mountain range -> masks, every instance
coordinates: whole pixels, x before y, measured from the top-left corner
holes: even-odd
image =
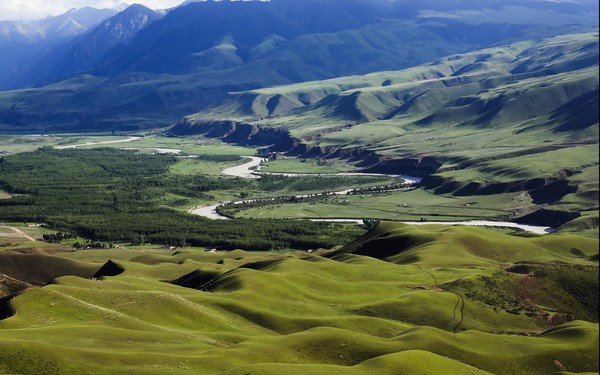
[[[157,12],[140,5],[135,4],[118,13],[102,21],[89,31],[75,37],[58,45],[21,73],[13,75],[12,82],[17,82],[21,85],[36,84],[40,82],[55,81],[73,76],[85,71],[96,64],[107,52],[118,46],[125,45],[143,28],[161,17]]]
[[[117,13],[117,9],[99,9],[91,7],[85,7],[78,9],[72,9],[62,15],[50,17],[35,21],[0,21],[0,44],[11,42],[33,43],[48,39],[53,40],[75,36],[84,33],[92,28],[101,21]]]
[[[227,103],[231,92],[239,92],[267,87],[384,71],[395,71],[430,63],[448,56],[498,46],[515,45],[520,41],[537,42],[560,35],[595,31],[598,25],[597,3],[585,0],[570,3],[543,1],[488,1],[419,2],[412,0],[308,0],[301,3],[289,0],[239,2],[227,1],[190,2],[167,12],[158,13],[136,4],[98,24],[86,32],[29,57],[28,63],[17,64],[18,69],[6,69],[1,87],[14,89],[0,92],[0,128],[4,131],[46,131],[129,130],[167,126],[177,123],[182,117]],[[0,47],[4,52],[11,48],[5,43]]]
[[[98,23],[116,14],[117,9],[98,9],[90,7],[85,7],[80,9],[72,9],[64,14],[35,21],[0,21],[0,72],[0,88],[11,87],[11,83],[16,81],[18,76],[23,72],[26,67],[42,58],[45,54],[49,53],[66,41],[92,30]]]
[[[587,0],[568,2],[540,1],[453,1],[449,2],[402,0],[274,0],[190,2],[162,13],[135,4],[98,24],[91,30],[56,46],[10,77],[13,90],[0,91],[0,131],[13,133],[134,132],[156,129],[164,135],[182,137],[201,135],[307,158],[342,159],[363,171],[424,176],[421,186],[434,193],[461,196],[502,194],[508,192],[526,192],[536,204],[563,212],[594,215],[598,197],[597,171],[599,84],[598,4]]]

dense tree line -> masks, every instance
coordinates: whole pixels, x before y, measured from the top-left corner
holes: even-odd
[[[328,248],[349,242],[362,232],[358,229],[349,229],[336,224],[280,220],[245,220],[213,221],[161,206],[162,198],[169,193],[193,197],[198,197],[218,189],[251,188],[260,182],[235,178],[200,176],[177,176],[169,174],[169,166],[177,162],[177,158],[169,155],[144,155],[129,151],[110,149],[74,150],[57,150],[50,148],[43,148],[37,151],[7,156],[0,159],[0,187],[16,196],[10,199],[0,200],[0,221],[17,221],[43,222],[62,232],[72,232],[91,241],[142,243],[146,242],[178,246],[185,245],[206,246],[232,249],[265,250],[291,248],[304,249],[322,247]]]
[[[402,183],[395,183],[393,184],[376,186],[360,188],[354,189],[347,194],[353,195],[372,194],[385,193],[400,190],[408,190],[416,188],[414,187],[408,186]]]
[[[55,233],[43,234],[42,239],[43,237],[43,241],[51,243],[59,243],[64,240],[67,239],[72,238],[76,238],[76,235],[72,233],[66,232],[65,233],[61,232],[59,232]]]

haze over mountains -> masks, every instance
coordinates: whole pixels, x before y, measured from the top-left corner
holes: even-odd
[[[287,84],[383,71],[399,70],[428,63],[456,54],[497,46],[516,45],[518,41],[538,42],[558,35],[594,31],[598,27],[597,3],[591,1],[565,2],[535,1],[454,1],[450,2],[399,0],[310,0],[304,1],[275,0],[242,2],[224,1],[191,2],[171,10],[164,16],[140,5],[134,5],[115,15],[108,10],[79,10],[60,17],[65,26],[76,23],[83,26],[70,34],[75,36],[45,49],[35,48],[35,53],[17,42],[18,38],[0,44],[2,75],[0,87],[6,89],[34,88],[0,93],[0,125],[2,129],[14,131],[67,131],[136,129],[169,126],[187,115],[226,103],[230,98],[229,93]],[[510,68],[510,74],[529,69],[524,66]],[[354,117],[353,113],[344,113],[342,117]],[[473,64],[486,65],[483,59]],[[591,52],[590,59],[592,66],[595,58]]]
[[[126,44],[142,29],[161,17],[157,12],[140,5],[136,4],[101,22],[90,31],[62,44],[57,48],[45,55],[38,61],[20,74],[15,75],[13,81],[18,81],[22,85],[48,81],[54,81],[66,78],[85,71],[96,64],[106,53],[117,46]]]
[[[116,14],[117,9],[98,9],[89,7],[78,9],[73,9],[62,15],[55,17],[50,17],[36,21],[0,21],[0,71],[0,88],[9,87],[11,82],[15,82],[26,66],[37,61],[46,54],[50,53],[62,43],[84,33],[90,31],[101,21]]]
[[[117,13],[118,9],[98,9],[91,7],[85,7],[78,9],[73,9],[61,15],[54,17],[50,17],[35,21],[0,21],[0,43],[15,42],[34,43],[46,39],[55,39],[71,37],[88,31],[101,21]]]

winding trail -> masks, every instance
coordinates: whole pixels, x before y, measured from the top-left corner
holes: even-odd
[[[243,178],[259,178],[263,175],[291,176],[383,176],[392,177],[404,180],[406,186],[413,186],[419,184],[422,179],[414,176],[352,172],[328,174],[288,173],[259,172],[260,164],[266,159],[258,157],[246,156],[252,160],[244,164],[223,170],[223,174]],[[480,220],[473,220],[471,221],[456,221],[452,222],[432,221],[402,221],[401,223],[413,225],[460,225],[477,226],[519,229],[537,234],[546,234],[554,232],[555,228],[549,227],[520,224],[512,222],[504,222]],[[229,218],[221,215],[217,212],[217,207],[226,204],[240,204],[261,201],[275,200],[277,198],[258,198],[248,200],[220,202],[219,204],[204,206],[198,206],[190,209],[188,212],[192,214],[215,220],[229,220]],[[321,218],[319,219],[306,219],[312,221],[354,223],[362,223],[364,219],[350,218]],[[355,189],[348,189],[346,190],[330,193],[328,195],[345,195]],[[297,195],[296,198],[304,198],[311,195]]]
[[[454,308],[454,313],[456,317],[456,310],[459,304],[461,304],[460,311],[460,318],[456,325],[453,328],[453,333],[457,333],[459,328],[462,324],[464,320],[465,301],[463,296],[457,293],[451,292],[451,293],[455,294],[458,298],[457,303]]]
[[[19,229],[14,227],[6,226],[1,226],[4,228],[10,229],[14,232],[15,232],[16,237],[21,237],[26,239],[29,241],[37,241],[36,239],[26,234],[26,233]]]

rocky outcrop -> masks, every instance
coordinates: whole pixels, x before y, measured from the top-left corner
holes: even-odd
[[[32,286],[27,283],[20,280],[15,279],[7,275],[0,273],[0,299],[20,292]]]
[[[437,171],[441,164],[436,158],[428,156],[424,157],[404,158],[377,158],[372,164],[365,167],[363,171],[369,173],[398,174],[404,174],[418,176],[427,176]],[[368,163],[366,159],[364,164]]]
[[[293,149],[299,142],[293,139],[288,132],[284,130],[265,127],[259,125],[229,120],[202,121],[200,122],[184,119],[170,129],[167,135],[175,136],[202,135],[212,138],[219,138],[226,142],[247,146],[269,146],[270,151],[284,152]]]

